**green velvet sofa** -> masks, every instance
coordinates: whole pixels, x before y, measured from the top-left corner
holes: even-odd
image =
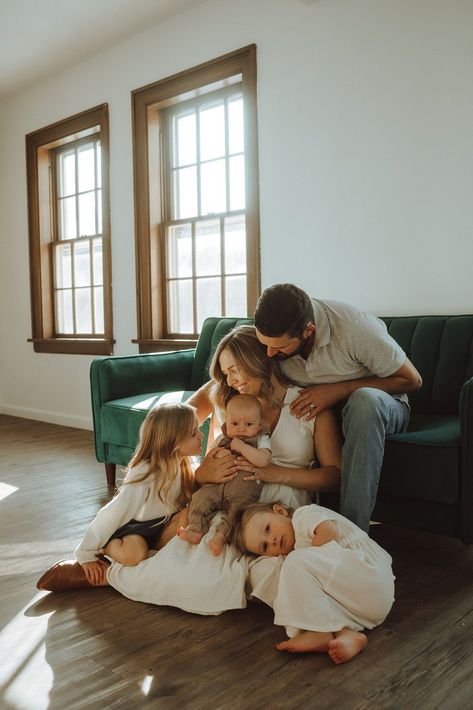
[[[392,337],[401,345],[422,375],[424,386],[410,397],[412,413],[409,429],[406,433],[390,436],[387,441],[377,501],[373,517],[377,521],[460,538],[466,543],[473,542],[473,315],[452,316],[415,316],[383,318]],[[196,349],[164,353],[96,358],[91,365],[91,386],[96,454],[99,461],[105,463],[108,483],[114,485],[116,465],[127,465],[137,441],[139,428],[148,410],[160,402],[185,401],[195,390],[209,379],[208,368],[211,357],[219,340],[234,326],[253,322],[246,318],[210,318],[205,321]]]

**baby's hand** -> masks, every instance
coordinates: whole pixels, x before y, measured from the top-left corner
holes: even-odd
[[[243,445],[244,447],[244,443],[241,439],[237,438],[233,438],[230,445],[232,450],[234,451],[241,452]]]

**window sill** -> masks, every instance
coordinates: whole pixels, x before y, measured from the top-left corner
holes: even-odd
[[[139,345],[139,350],[140,354],[146,353],[176,351],[190,349],[194,349],[197,344],[197,339],[134,339],[132,342]]]
[[[27,341],[33,343],[34,351],[40,353],[68,354],[91,355],[108,355],[113,354],[113,345],[115,341],[111,339],[99,339],[57,338],[31,338]]]

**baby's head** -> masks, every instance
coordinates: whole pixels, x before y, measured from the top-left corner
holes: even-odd
[[[244,553],[248,552],[258,555],[278,556],[287,554],[294,549],[295,536],[291,518],[292,511],[277,503],[272,504],[255,503],[242,510],[234,529],[233,540],[235,545]]]
[[[254,437],[261,431],[262,423],[262,412],[260,403],[257,398],[250,395],[242,394],[238,394],[231,398],[227,404],[225,416],[226,430],[227,436],[233,438],[237,437],[242,438]]]

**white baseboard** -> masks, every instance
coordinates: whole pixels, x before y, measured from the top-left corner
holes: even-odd
[[[0,414],[10,415],[11,416],[34,420],[70,427],[89,430],[93,430],[93,425],[92,416],[86,417],[73,416],[66,413],[49,411],[16,406],[0,405]]]

